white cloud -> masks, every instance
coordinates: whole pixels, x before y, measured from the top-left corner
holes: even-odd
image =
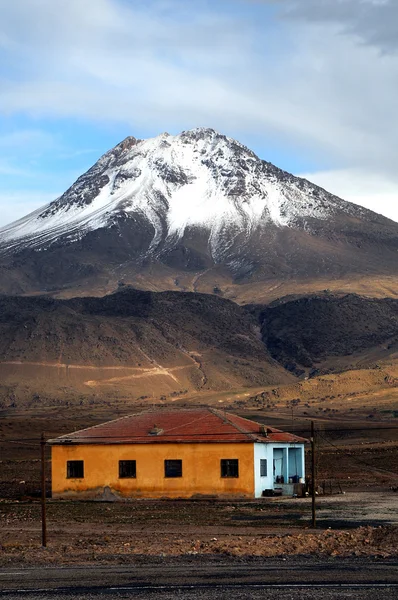
[[[342,33],[355,36],[362,42],[376,47],[385,52],[395,52],[398,48],[398,38],[396,32],[396,25],[398,21],[398,3],[394,0],[265,0],[265,2],[278,4],[282,10],[284,15],[291,18],[297,18],[312,22],[328,23],[333,22],[338,24]]]
[[[118,0],[14,0],[2,3],[0,44],[6,60],[5,74],[13,70],[12,77],[4,75],[1,80],[0,113],[47,117],[70,117],[104,122],[119,121],[129,126],[132,135],[138,126],[152,134],[165,130],[175,131],[197,125],[212,126],[243,140],[251,135],[290,147],[340,171],[373,173],[377,181],[394,177],[397,160],[398,121],[396,115],[398,80],[398,59],[390,33],[398,3],[363,0],[283,0],[275,4],[290,9],[290,18],[277,22],[259,5],[242,1],[241,6],[251,7],[245,19],[227,10],[226,3],[167,1],[126,2]],[[355,195],[366,198],[367,186],[363,178],[357,178]],[[268,159],[266,147],[261,157]]]
[[[40,192],[33,192],[29,190],[19,190],[15,191],[0,191],[0,227],[12,222],[32,212],[38,208],[47,204],[60,195],[58,193]]]
[[[44,131],[37,129],[21,129],[11,131],[0,135],[0,174],[9,178],[9,182],[13,178],[24,178],[35,179],[40,176],[35,165],[36,159],[46,152],[53,151],[56,145],[52,135]]]
[[[43,149],[47,149],[54,146],[54,140],[52,135],[39,129],[19,129],[21,130],[16,130],[0,135],[0,149],[10,150],[13,149],[18,149],[22,146],[26,146]]]
[[[398,178],[394,179],[388,177],[358,169],[342,169],[344,170],[329,171],[301,174],[300,176],[305,178],[346,200],[362,206],[398,222]]]
[[[73,117],[129,123],[132,133],[137,126],[150,128],[152,132],[201,125],[213,126],[237,136],[253,133],[277,137],[343,163],[389,162],[395,170],[395,142],[398,132],[395,110],[398,81],[398,56],[381,56],[376,49],[357,45],[355,38],[337,36],[336,26],[302,24],[299,28],[285,22],[275,35],[265,15],[257,27],[249,18],[241,24],[231,16],[214,12],[211,16],[199,7],[206,6],[199,1],[194,10],[182,3],[150,3],[145,11],[140,4],[128,4],[115,0],[61,0],[55,12],[53,0],[15,0],[3,7],[2,24],[13,49],[12,56],[19,77],[3,78],[0,111],[26,113],[34,116]],[[173,11],[167,12],[167,6],[177,6],[180,12]],[[281,43],[281,35],[288,43]]]

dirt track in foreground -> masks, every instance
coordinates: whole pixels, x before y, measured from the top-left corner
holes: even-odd
[[[281,499],[247,502],[138,501],[122,503],[72,502],[50,502],[48,506],[48,549],[42,550],[41,544],[40,503],[0,502],[0,523],[1,529],[0,564],[70,564],[98,562],[113,563],[129,562],[141,556],[223,555],[240,557],[255,556],[314,555],[337,556],[370,556],[389,557],[398,555],[398,495],[392,491],[379,494],[353,493],[341,497],[335,496],[322,498],[319,502],[319,530],[309,528],[310,506],[309,500]],[[375,508],[381,501],[383,509],[375,514]]]

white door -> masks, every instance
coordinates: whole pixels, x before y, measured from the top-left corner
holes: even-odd
[[[279,484],[283,473],[283,449],[274,449],[273,454],[273,462],[274,482],[276,482],[278,478],[278,480]]]

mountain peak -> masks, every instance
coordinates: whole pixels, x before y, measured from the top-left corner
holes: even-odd
[[[144,140],[129,136],[106,153],[61,196],[42,209],[0,230],[0,254],[14,255],[23,252],[51,253],[63,248],[68,252],[99,252],[101,256],[109,243],[109,261],[132,261],[136,266],[158,261],[199,271],[220,264],[235,278],[275,275],[281,268],[288,273],[307,272],[307,249],[312,271],[320,272],[341,271],[342,247],[346,249],[347,265],[372,263],[360,248],[379,244],[386,234],[389,250],[394,253],[398,247],[397,226],[386,219],[355,205],[345,202],[305,180],[293,176],[262,160],[244,145],[210,128],[199,127],[173,135],[165,132],[156,137]]]
[[[118,150],[122,152],[125,151],[131,150],[135,145],[141,141],[133,136],[127,136],[127,137],[118,144],[117,144],[113,150]]]
[[[184,138],[190,138],[194,140],[203,139],[207,138],[211,139],[215,137],[221,137],[225,138],[225,136],[221,134],[212,128],[206,127],[198,127],[188,130],[183,130],[178,136]]]

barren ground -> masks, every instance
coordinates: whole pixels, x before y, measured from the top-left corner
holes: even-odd
[[[276,499],[246,502],[184,501],[135,501],[122,503],[70,502],[48,502],[48,548],[40,548],[40,506],[38,502],[16,502],[5,501],[0,504],[2,538],[0,556],[0,564],[69,564],[97,562],[125,563],[144,555],[151,556],[208,555],[247,556],[275,556],[309,554],[339,556],[370,556],[389,557],[398,555],[398,537],[397,495],[387,491],[378,494],[354,493],[344,496],[319,499],[319,529],[310,529],[310,501],[306,499]]]

